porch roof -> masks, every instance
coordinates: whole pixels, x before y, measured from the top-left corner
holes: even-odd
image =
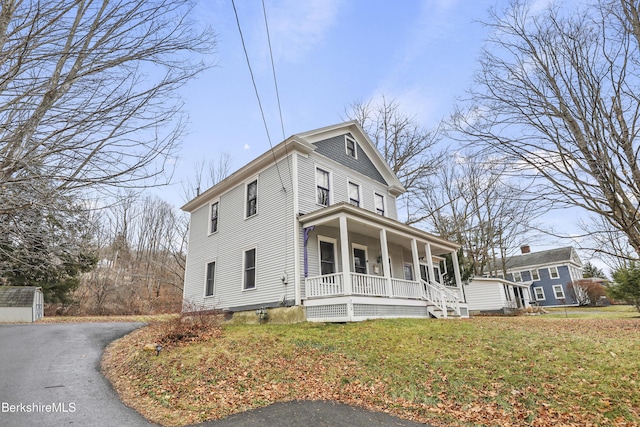
[[[299,216],[299,220],[303,227],[307,227],[326,224],[337,220],[342,216],[359,224],[377,229],[384,229],[395,234],[401,235],[408,238],[414,238],[422,242],[427,242],[434,246],[433,251],[433,255],[448,253],[458,250],[460,245],[441,238],[432,234],[387,217],[382,216],[369,210],[354,206],[346,202],[341,202],[330,206],[322,208],[307,214],[303,214]]]

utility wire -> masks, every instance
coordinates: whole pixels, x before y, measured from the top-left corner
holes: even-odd
[[[235,0],[232,0],[232,4],[243,48],[246,60],[249,70],[254,89],[257,99],[263,122],[273,157],[281,184],[283,190],[286,191],[279,169],[272,143],[266,120],[264,112],[255,80],[253,72],[251,67],[250,62],[239,19],[235,3]]]

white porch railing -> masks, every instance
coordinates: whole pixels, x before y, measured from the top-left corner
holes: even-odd
[[[338,295],[344,294],[344,282],[342,273],[335,273],[326,275],[318,276],[305,279],[306,298],[315,297]]]
[[[375,276],[357,273],[351,273],[352,289],[352,293],[355,294],[373,296],[388,296],[388,293],[386,289],[386,277]]]
[[[392,278],[391,280],[393,296],[397,297],[406,298],[414,298],[418,299],[423,297],[424,293],[421,285],[417,282],[399,279]]]
[[[425,298],[431,302],[442,311],[442,316],[446,318],[448,314],[448,309],[450,308],[459,316],[461,315],[460,306],[460,299],[458,295],[444,286],[436,282],[427,282],[422,279],[422,283],[424,286]]]

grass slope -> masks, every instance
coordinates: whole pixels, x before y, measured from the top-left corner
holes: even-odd
[[[170,345],[158,355],[142,351],[143,344],[161,340],[167,333],[167,324],[158,323],[137,331],[113,344],[104,355],[103,368],[124,401],[152,421],[165,425],[181,425],[219,418],[275,402],[299,399],[329,399],[440,426],[493,425],[509,426],[602,425],[632,426],[640,424],[640,318],[604,319],[547,318],[542,317],[482,318],[448,321],[399,319],[342,324],[241,325],[210,329],[189,342]]]

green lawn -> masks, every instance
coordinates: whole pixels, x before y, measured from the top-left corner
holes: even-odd
[[[196,342],[169,347],[158,356],[140,350],[144,343],[159,339],[162,327],[157,325],[138,331],[113,345],[105,355],[104,368],[124,400],[153,421],[166,425],[180,425],[216,418],[279,401],[298,399],[331,399],[441,426],[512,425],[640,425],[640,317],[626,317],[626,311],[620,312],[618,318],[566,319],[563,310],[552,315],[524,317],[478,318],[463,320],[383,320],[344,324],[246,325],[229,326]]]

